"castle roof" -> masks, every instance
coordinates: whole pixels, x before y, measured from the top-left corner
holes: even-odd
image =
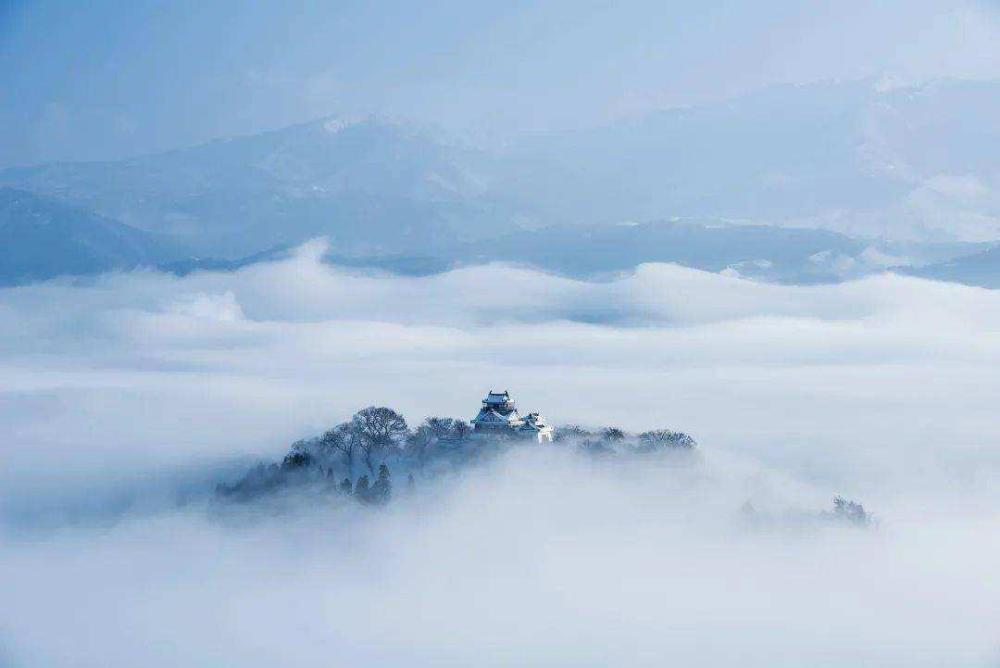
[[[530,413],[523,417],[523,423],[520,428],[523,431],[534,431],[538,432],[552,429],[547,424],[545,418],[537,413]]]
[[[522,421],[516,410],[511,410],[504,413],[488,407],[484,406],[472,421],[473,424],[494,425],[507,425],[511,426],[520,425]]]
[[[552,441],[554,430],[539,413],[530,413],[522,417],[518,412],[508,391],[496,392],[491,389],[483,400],[481,408],[475,418],[471,421],[477,431],[518,433],[523,434],[536,434],[539,442]]]
[[[507,390],[501,393],[495,392],[491,390],[483,401],[484,404],[498,404],[507,403],[511,401],[509,393]]]

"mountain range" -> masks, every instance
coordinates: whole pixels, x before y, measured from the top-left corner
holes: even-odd
[[[884,90],[874,81],[772,87],[721,103],[665,111],[598,129],[528,138],[510,148],[511,163],[531,168],[508,170],[515,182],[503,187],[546,212],[545,217],[580,220],[648,220],[667,216],[712,217],[760,223],[826,228],[853,236],[872,236],[892,239],[994,241],[1000,236],[1000,82],[939,81],[918,87]]]
[[[970,265],[979,282],[999,271],[989,244],[1000,238],[1000,83],[949,81],[889,90],[867,81],[774,87],[724,102],[662,112],[600,128],[523,136],[492,150],[470,146],[432,131],[376,117],[349,120],[329,118],[261,134],[217,141],[191,148],[109,162],[51,164],[0,170],[0,230],[4,244],[0,283],[17,283],[55,276],[152,265],[179,268],[238,265],[319,236],[330,239],[333,258],[342,263],[421,272],[473,261],[514,260],[578,276],[625,269],[644,261],[671,261],[716,271],[787,282],[838,280],[899,264],[912,270],[985,255]],[[966,260],[938,272],[941,277],[961,274]]]
[[[920,267],[902,269],[904,273],[934,280],[954,282],[970,285],[996,289],[1000,287],[1000,246],[993,246],[981,252],[963,256],[942,262]]]

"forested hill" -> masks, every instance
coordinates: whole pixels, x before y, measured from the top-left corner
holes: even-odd
[[[350,419],[317,436],[295,442],[280,462],[258,463],[239,478],[216,486],[216,499],[222,503],[254,504],[301,491],[374,506],[388,505],[399,488],[405,496],[443,476],[487,463],[517,448],[552,449],[601,462],[631,463],[642,466],[656,458],[666,458],[680,466],[696,466],[700,461],[697,443],[690,435],[668,429],[654,429],[634,434],[613,426],[596,429],[570,425],[556,429],[554,443],[539,443],[533,438],[476,434],[466,420],[429,416],[412,429],[400,413],[388,407],[370,406],[359,411]],[[861,504],[837,495],[830,510],[800,512],[778,516],[760,512],[748,503],[739,511],[742,518],[751,526],[827,523],[856,527],[870,527],[874,520]]]
[[[655,429],[632,435],[614,426],[592,431],[575,425],[557,429],[554,444],[540,444],[533,438],[475,433],[467,421],[452,418],[428,417],[412,429],[401,414],[391,408],[371,406],[357,412],[351,419],[315,437],[295,442],[281,462],[259,463],[236,481],[219,485],[216,492],[220,498],[235,501],[249,501],[296,488],[318,488],[352,494],[363,501],[388,501],[393,480],[405,479],[410,484],[487,460],[515,447],[557,447],[596,457],[621,457],[662,452],[691,453],[696,449],[696,441],[687,434],[666,429]]]

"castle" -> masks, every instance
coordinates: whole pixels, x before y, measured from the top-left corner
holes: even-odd
[[[552,442],[554,435],[554,430],[539,413],[529,413],[522,417],[518,412],[515,404],[507,391],[496,393],[491,390],[482,402],[482,407],[472,422],[475,432],[483,434],[506,435],[527,438],[535,438],[539,443]]]

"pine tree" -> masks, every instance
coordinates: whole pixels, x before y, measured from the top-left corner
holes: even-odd
[[[362,475],[357,481],[354,491],[354,495],[360,500],[367,501],[370,495],[369,480],[367,475]]]
[[[371,490],[372,502],[383,504],[388,502],[391,496],[391,474],[387,464],[381,464],[378,471],[378,477]]]

